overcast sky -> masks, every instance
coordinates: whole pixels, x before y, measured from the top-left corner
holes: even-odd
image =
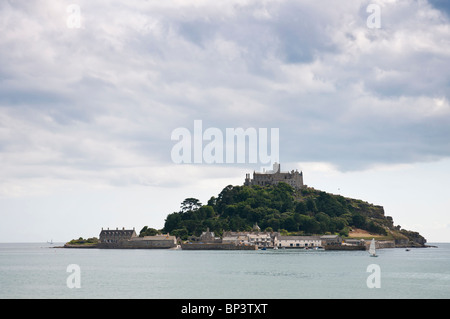
[[[162,228],[167,214],[177,211],[183,198],[196,197],[204,203],[227,185],[242,185],[246,173],[260,170],[264,163],[176,164],[170,156],[176,141],[171,140],[171,133],[181,126],[194,133],[194,120],[202,120],[203,129],[216,128],[225,134],[226,128],[279,128],[279,156],[282,171],[296,169],[304,171],[304,183],[316,188],[384,206],[386,214],[404,228],[418,231],[431,242],[450,241],[450,6],[444,1],[407,0],[365,1],[286,1],[238,0],[120,1],[5,1],[0,1],[0,242],[37,241],[67,241],[73,238],[98,236],[102,227],[140,229],[144,226]],[[371,3],[379,10],[379,16],[368,8]]]

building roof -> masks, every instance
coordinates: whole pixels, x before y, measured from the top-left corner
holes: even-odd
[[[247,236],[250,238],[267,238],[271,237],[271,234],[269,233],[259,233],[255,234],[249,233]]]
[[[141,240],[151,241],[166,240],[172,240],[176,239],[176,237],[171,235],[165,234],[167,235],[158,235],[152,236],[136,237],[138,238],[142,238]]]
[[[322,239],[335,239],[341,237],[338,235],[324,235],[320,236]]]
[[[281,240],[319,240],[322,238],[319,236],[279,236],[278,239]]]
[[[116,234],[131,236],[136,234],[134,229],[130,230],[125,230],[124,228],[120,230],[117,228],[114,230],[107,229],[105,230],[102,228],[100,235],[100,236],[105,235],[118,235]]]

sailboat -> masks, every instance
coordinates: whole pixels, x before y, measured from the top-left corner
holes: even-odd
[[[369,251],[368,251],[371,257],[379,257],[376,255],[375,242],[374,237],[371,242],[369,247]]]

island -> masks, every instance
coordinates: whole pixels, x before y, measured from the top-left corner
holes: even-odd
[[[358,249],[365,249],[373,237],[377,243],[377,248],[400,247],[426,247],[426,239],[417,232],[403,229],[398,225],[394,225],[393,217],[385,215],[384,208],[359,199],[350,198],[318,190],[303,184],[303,172],[294,171],[282,173],[278,163],[272,171],[261,173],[254,172],[252,179],[247,173],[243,185],[227,185],[217,196],[213,196],[204,204],[194,197],[187,198],[181,203],[179,211],[168,214],[163,228],[159,230],[144,226],[137,236],[135,230],[102,229],[98,241],[88,246],[86,240],[79,244],[75,241],[67,243],[66,247],[131,248],[231,249],[293,248],[304,249],[343,249],[347,250]]]

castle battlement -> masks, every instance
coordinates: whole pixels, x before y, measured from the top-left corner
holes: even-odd
[[[250,174],[246,174],[244,185],[247,186],[255,185],[264,186],[275,185],[279,183],[279,182],[283,182],[297,189],[304,188],[303,179],[303,173],[296,170],[292,170],[291,172],[280,172],[280,164],[275,162],[273,165],[273,170],[265,171],[261,173],[253,172],[253,179],[250,178]]]

